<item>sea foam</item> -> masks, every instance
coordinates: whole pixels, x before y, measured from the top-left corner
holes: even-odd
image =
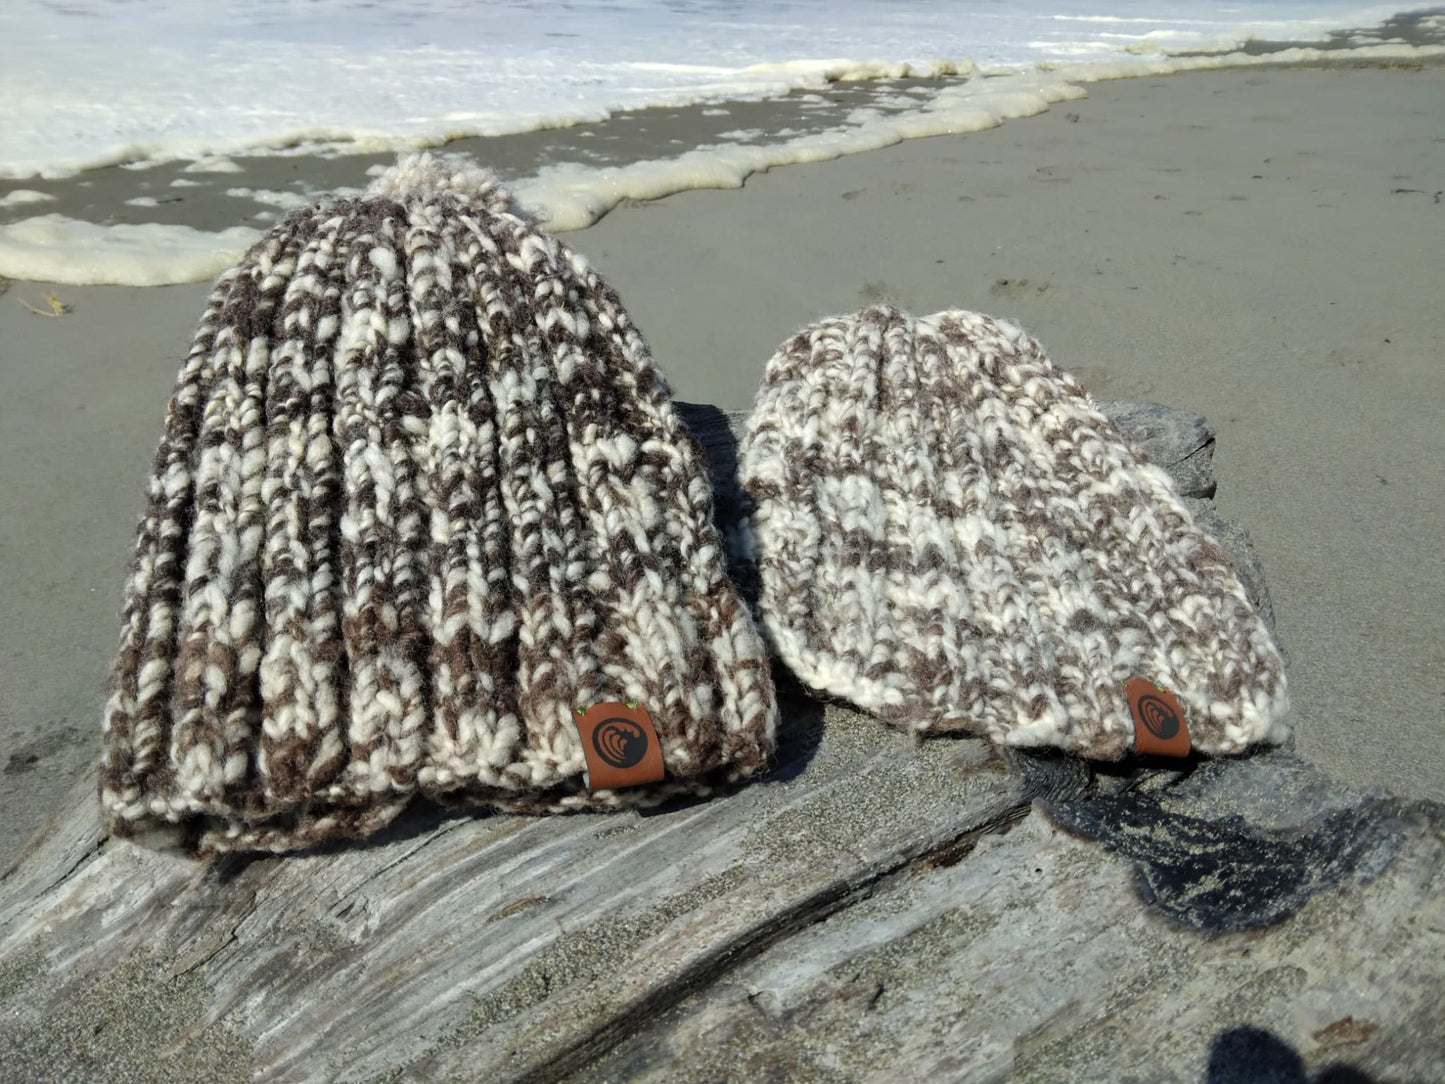
[[[0,227],[0,277],[72,284],[159,285],[206,280],[233,263],[259,235],[257,231],[239,226],[216,233],[178,225],[142,224],[100,225],[49,213]]]

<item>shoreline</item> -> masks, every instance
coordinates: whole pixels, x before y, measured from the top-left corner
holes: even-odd
[[[964,135],[909,140],[880,150],[751,175],[737,190],[684,192],[650,203],[625,203],[590,228],[565,235],[615,285],[682,399],[746,407],[772,349],[802,323],[884,299],[921,313],[958,305],[1016,319],[1098,398],[1150,399],[1204,413],[1218,429],[1219,508],[1254,535],[1290,659],[1298,753],[1354,787],[1385,787],[1405,797],[1445,798],[1445,770],[1435,755],[1445,668],[1445,562],[1435,541],[1445,530],[1437,477],[1445,446],[1438,415],[1445,388],[1438,290],[1445,145],[1430,121],[1445,89],[1445,69],[1425,64],[1418,70],[1257,68],[1094,83],[1087,96],[1024,122]],[[0,645],[0,768],[7,776],[0,870],[98,754],[101,688],[118,629],[116,614],[144,477],[173,380],[209,285],[71,288],[18,280],[0,298],[0,448],[8,483],[0,490],[6,623]],[[51,291],[71,311],[51,320],[25,311]]]
[[[1122,46],[1093,60],[1055,58],[992,65],[967,57],[895,61],[876,59],[803,60],[774,64],[783,70],[795,63],[808,69],[810,82],[789,89],[707,97],[688,103],[614,107],[601,116],[529,120],[533,126],[491,133],[464,132],[440,139],[371,133],[310,139],[294,133],[251,145],[215,145],[204,151],[176,146],[156,157],[157,147],[143,141],[130,148],[136,153],[121,159],[119,149],[83,165],[52,165],[19,174],[13,165],[0,165],[0,187],[17,187],[26,182],[66,181],[111,169],[148,169],[173,164],[184,166],[218,157],[253,159],[297,157],[330,161],[345,159],[384,160],[409,150],[456,148],[494,162],[505,173],[508,162],[546,163],[545,149],[575,146],[575,135],[590,136],[607,127],[648,129],[657,118],[686,118],[686,145],[706,144],[708,127],[719,133],[739,125],[727,122],[711,127],[707,117],[736,111],[776,115],[802,100],[825,108],[831,103],[834,120],[867,101],[875,87],[937,87],[979,79],[1004,78],[1054,72],[1076,73],[1083,83],[1195,71],[1255,64],[1288,66],[1374,66],[1402,62],[1445,63],[1445,5],[1399,11],[1376,24],[1349,26],[1327,31],[1323,38],[1284,38],[1238,37],[1229,45],[1170,48],[1162,44]]]
[[[1424,69],[1445,66],[1445,8],[1397,15],[1376,27],[1335,31],[1327,42],[1252,41],[1231,53],[1183,53],[993,71],[961,69],[957,76],[844,79],[774,97],[617,112],[604,120],[506,135],[417,144],[487,164],[556,233],[587,228],[619,207],[695,190],[735,188],[774,168],[825,161],[918,139],[984,131],[1087,96],[1086,86],[1212,70]],[[53,178],[0,179],[0,278],[74,284],[163,285],[210,280],[285,213],[323,197],[355,195],[397,155],[395,151],[341,147],[126,162]]]

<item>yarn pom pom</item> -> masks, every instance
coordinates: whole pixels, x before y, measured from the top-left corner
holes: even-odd
[[[523,217],[512,196],[492,171],[472,163],[462,155],[439,156],[423,152],[400,155],[393,165],[373,180],[366,190],[365,197],[393,199],[404,204],[427,199],[436,194],[449,194],[464,204],[496,214],[509,213]]]

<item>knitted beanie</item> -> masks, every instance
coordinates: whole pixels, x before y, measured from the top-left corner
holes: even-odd
[[[787,341],[769,361],[740,452],[741,483],[750,504],[740,528],[741,544],[759,571],[761,623],[777,654],[803,681],[913,733],[965,731],[1013,746],[1053,746],[1091,758],[1114,759],[1146,747],[1149,734],[1176,742],[1171,752],[1233,753],[1257,741],[1283,741],[1287,700],[1280,658],[1220,547],[1197,528],[1164,474],[1131,448],[1073,378],[1053,366],[1039,345],[1016,326],[978,314],[951,310],[921,319],[881,306],[809,326]]]
[[[667,387],[616,294],[584,260],[519,213],[490,174],[421,156],[402,160],[359,199],[325,203],[287,217],[217,281],[170,403],[125,595],[122,640],[105,712],[101,797],[111,831],[124,836],[153,821],[196,827],[202,850],[284,849],[380,829],[415,796],[533,813],[651,803],[681,791],[699,793],[760,769],[771,753],[777,712],[767,657],[747,609],[725,575],[705,456],[673,411]],[[590,777],[582,714],[605,704],[609,760],[626,769],[655,737],[653,786],[612,790]]]

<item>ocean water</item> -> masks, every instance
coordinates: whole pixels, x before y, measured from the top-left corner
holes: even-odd
[[[1041,61],[1110,60],[1149,51],[1228,48],[1250,37],[1316,41],[1338,27],[1371,25],[1395,9],[1317,0],[564,0],[7,0],[0,8],[0,176],[49,175],[106,163],[283,148],[299,144],[405,145],[595,120],[618,110],[772,95],[850,75],[965,66],[1026,68]]]
[[[1180,52],[1227,53],[1252,39],[1316,43],[1342,28],[1372,26],[1400,9],[1336,0],[420,0],[7,0],[0,7],[0,274],[78,281],[177,282],[214,274],[275,214],[318,194],[304,186],[260,190],[240,175],[218,193],[239,201],[226,231],[200,230],[156,212],[152,221],[134,221],[139,211],[180,199],[139,188],[125,197],[128,222],[91,213],[88,221],[47,210],[55,181],[108,167],[184,163],[197,179],[170,183],[214,186],[217,175],[246,172],[234,159],[267,155],[352,155],[440,145],[450,141],[598,124],[629,110],[709,104],[697,114],[725,117],[741,103],[792,95],[798,111],[758,128],[713,124],[694,141],[644,162],[603,161],[581,144],[511,181],[561,229],[584,226],[622,198],[649,198],[686,187],[737,184],[753,170],[862,150],[904,138],[987,127],[1081,94],[1079,82],[1225,61],[1176,59]],[[864,89],[840,110],[838,96],[807,99],[850,84]]]

